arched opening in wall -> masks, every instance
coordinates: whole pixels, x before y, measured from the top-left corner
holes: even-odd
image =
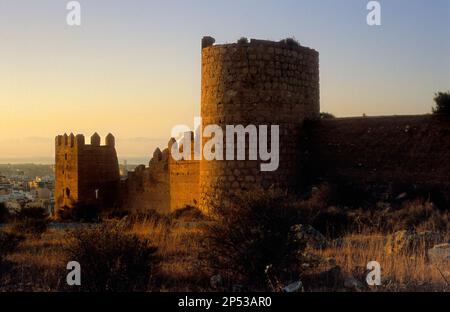
[[[65,155],[65,158],[66,162],[68,157],[67,156],[67,152]]]
[[[70,193],[71,193],[69,188],[66,188],[65,193],[66,193],[66,197],[69,198],[70,198]]]

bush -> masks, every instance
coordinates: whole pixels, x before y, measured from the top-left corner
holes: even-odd
[[[312,224],[315,229],[324,234],[328,237],[332,238],[336,238],[342,236],[351,229],[352,221],[348,213],[344,209],[340,209],[335,207],[329,207],[324,210],[319,211],[314,218]]]
[[[99,221],[99,211],[98,207],[94,205],[84,204],[79,204],[72,208],[65,207],[58,212],[58,219],[65,221],[84,222],[95,222]]]
[[[153,266],[156,260],[155,253],[157,248],[151,245],[147,239],[143,239],[135,235],[125,233],[124,227],[119,223],[115,223],[107,225],[104,224],[75,231],[69,234],[69,261],[76,261],[80,263],[82,272],[82,282],[81,291],[105,292],[142,291],[147,290],[151,275]]]
[[[1,265],[4,261],[6,256],[16,250],[20,242],[21,242],[25,239],[22,235],[18,235],[13,233],[9,233],[2,231],[0,231],[0,263]]]
[[[443,92],[439,92],[435,94],[435,96],[434,100],[436,104],[436,106],[432,109],[434,114],[439,115],[446,116],[450,116],[450,91],[444,93]]]
[[[326,112],[321,112],[320,115],[320,119],[334,119],[336,118],[333,114]]]
[[[299,47],[300,45],[300,43],[294,38],[287,38],[283,40],[280,41],[283,43],[288,47],[291,48]]]
[[[44,233],[47,229],[49,221],[49,215],[44,208],[24,208],[17,213],[15,217],[15,221],[14,230],[20,233],[30,234],[38,237]]]
[[[4,203],[0,203],[0,223],[6,223],[9,219],[10,215],[9,211],[6,207]]]
[[[430,230],[442,232],[446,232],[450,230],[450,215],[444,211],[442,212],[433,205],[433,203],[419,199],[409,201],[403,204],[401,208],[390,213],[387,218],[388,229],[394,231],[410,229],[421,230]]]
[[[242,37],[236,42],[239,44],[248,44],[249,42],[249,41],[246,37]]]
[[[448,211],[440,210],[431,202],[419,198],[408,201],[397,207],[389,203],[385,203],[381,202],[371,209],[352,209],[340,208],[335,211],[338,217],[328,214],[329,208],[324,212],[320,212],[314,221],[318,222],[324,217],[318,217],[324,214],[329,215],[330,222],[336,224],[338,229],[342,228],[341,233],[346,232],[357,233],[361,232],[368,233],[368,232],[389,233],[404,230],[431,231],[446,233],[450,230],[450,214]],[[321,229],[321,225],[317,225],[317,229]]]
[[[204,219],[205,217],[202,212],[198,209],[194,207],[188,206],[185,207],[174,211],[173,211],[170,216],[172,220],[191,221],[199,221]]]
[[[238,195],[228,208],[221,205],[214,205],[211,210],[213,220],[206,227],[205,231],[206,253],[209,268],[223,276],[227,281],[235,283],[243,283],[257,289],[265,287],[265,271],[268,266],[282,279],[298,280],[298,275],[295,269],[299,260],[298,256],[306,247],[300,242],[294,241],[291,236],[291,227],[299,223],[297,210],[284,192],[271,190],[267,192],[258,190]]]

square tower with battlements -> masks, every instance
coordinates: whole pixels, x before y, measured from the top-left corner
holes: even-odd
[[[108,134],[105,141],[105,145],[101,145],[101,138],[96,132],[91,138],[91,144],[85,144],[85,139],[83,135],[66,134],[57,136],[55,140],[55,176],[56,180],[55,191],[55,211],[57,216],[61,216],[65,212],[77,207],[82,207],[102,210],[112,208],[117,201],[118,191],[120,180],[119,166],[117,155],[115,148],[115,140],[113,135]]]

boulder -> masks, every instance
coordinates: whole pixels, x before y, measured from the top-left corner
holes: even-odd
[[[325,237],[319,231],[315,230],[312,226],[308,225],[299,224],[291,227],[291,233],[295,242],[301,242],[305,243],[307,248],[316,249],[324,249],[327,245],[327,241]]]
[[[347,290],[352,291],[359,292],[363,291],[365,287],[363,283],[351,276],[352,277],[349,277],[345,278],[344,282],[344,286]]]
[[[221,275],[215,275],[210,278],[210,282],[211,288],[215,289],[216,290],[223,288],[224,284],[223,279]]]
[[[303,283],[301,281],[297,281],[297,282],[292,283],[283,288],[282,291],[285,292],[291,293],[294,292],[301,292],[303,288]]]
[[[341,267],[337,265],[333,266],[322,266],[313,268],[309,268],[302,276],[302,281],[306,291],[313,291],[319,289],[337,289],[341,287],[343,283],[343,276]]]
[[[431,263],[437,265],[442,265],[442,264],[446,265],[450,265],[450,243],[447,243],[443,244],[437,245],[432,248],[428,250],[428,258]]]

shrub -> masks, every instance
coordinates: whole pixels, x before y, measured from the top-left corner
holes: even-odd
[[[436,105],[433,109],[433,113],[437,115],[448,116],[450,116],[450,91],[446,92],[439,92],[435,94],[435,96],[434,100],[436,104]]]
[[[24,236],[12,233],[8,233],[3,231],[0,231],[0,263],[1,265],[4,261],[6,256],[16,250],[20,242],[24,240]]]
[[[69,234],[69,261],[76,261],[80,263],[82,271],[82,291],[106,292],[140,291],[147,290],[150,279],[153,266],[156,260],[155,253],[157,248],[151,245],[147,239],[143,239],[135,235],[125,233],[124,227],[119,223],[114,223],[107,225],[104,224],[75,231]]]
[[[322,233],[331,238],[336,238],[344,235],[350,228],[352,221],[348,213],[344,209],[340,209],[335,207],[329,207],[324,210],[319,211],[315,217],[312,223],[313,227]]]
[[[188,206],[185,207],[174,211],[173,211],[170,216],[173,220],[192,221],[196,221],[203,220],[205,216],[203,214],[200,210],[194,207]]]
[[[297,266],[299,254],[304,250],[305,246],[291,238],[291,227],[299,223],[297,210],[284,192],[272,190],[266,192],[258,190],[239,194],[227,208],[222,205],[214,205],[211,209],[213,220],[205,228],[206,255],[209,268],[223,276],[230,282],[239,282],[255,288],[265,287],[265,270],[268,266],[283,279],[298,279],[298,273],[291,266]]]
[[[0,223],[6,223],[8,220],[10,216],[9,210],[7,208],[4,203],[0,203]]]
[[[388,228],[394,231],[410,229],[423,230],[430,230],[446,232],[450,229],[450,217],[448,213],[444,211],[442,212],[433,205],[433,203],[419,199],[405,202],[400,209],[394,211],[387,217]]]
[[[300,43],[294,38],[287,38],[283,40],[280,41],[285,44],[286,44],[287,47],[292,48],[299,47],[300,45]]]
[[[121,224],[127,229],[131,229],[135,226],[139,224],[139,225],[146,224],[162,224],[166,226],[170,226],[172,224],[172,220],[171,216],[167,214],[163,214],[154,209],[150,209],[144,212],[140,211],[138,212],[134,212],[121,219],[120,220]]]
[[[98,207],[94,205],[84,204],[79,204],[71,208],[66,207],[62,209],[58,212],[58,219],[67,221],[84,222],[97,222],[99,219],[99,211]]]
[[[20,233],[30,234],[38,237],[44,233],[47,229],[49,221],[49,215],[44,208],[36,208],[26,208],[22,209],[17,213],[15,217],[15,221],[14,230]]]
[[[242,37],[236,42],[239,44],[248,44],[249,42],[248,38],[244,37]]]
[[[334,119],[336,118],[333,114],[326,112],[321,112],[320,115],[320,119]]]

